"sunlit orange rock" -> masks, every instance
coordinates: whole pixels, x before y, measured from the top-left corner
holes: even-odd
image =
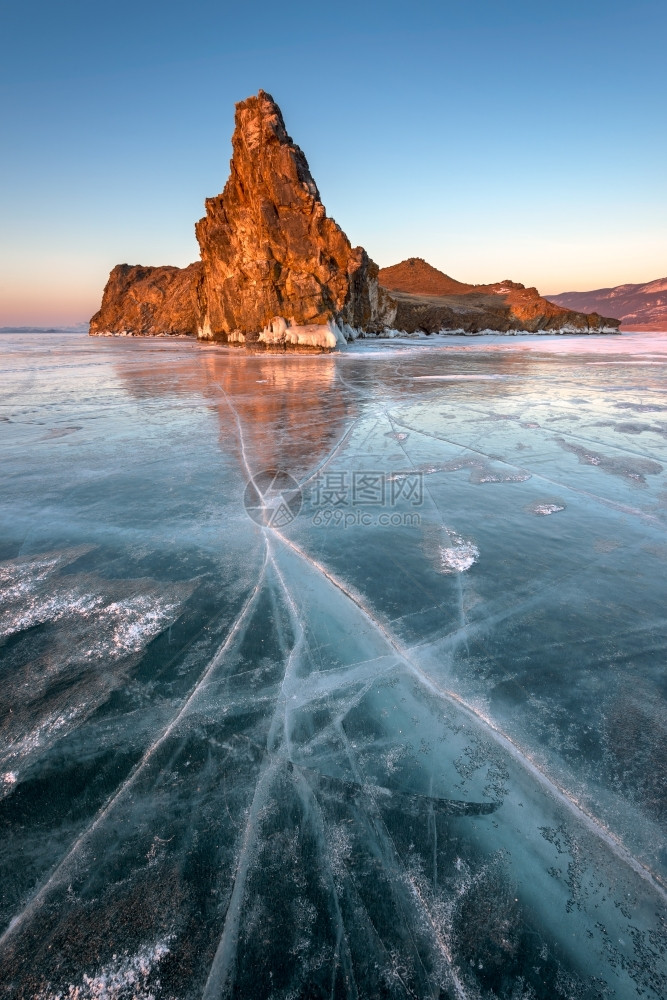
[[[202,262],[196,262],[183,269],[171,266],[153,267],[132,266],[127,264],[117,265],[112,271],[104,291],[101,307],[90,321],[90,335],[113,334],[131,336],[171,335],[194,336],[197,332],[199,312],[198,289],[202,274]]]
[[[206,200],[206,216],[195,226],[204,266],[202,297],[202,337],[257,341],[275,318],[283,318],[289,328],[336,324],[362,330],[380,330],[392,316],[378,288],[378,268],[361,247],[352,248],[347,237],[333,219],[328,217],[304,154],[287,133],[279,107],[264,91],[237,105],[230,176],[221,195]],[[274,333],[286,332],[282,324],[276,323]]]
[[[262,91],[237,105],[230,176],[221,195],[206,200],[206,216],[195,225],[203,261],[186,269],[119,266],[112,271],[100,311],[91,320],[91,334],[133,334],[138,335],[190,333],[205,339],[258,345],[329,349],[360,331],[380,331],[394,320],[395,304],[378,285],[378,267],[361,247],[353,248],[343,230],[327,214],[303,153],[287,133],[279,107],[268,94]]]

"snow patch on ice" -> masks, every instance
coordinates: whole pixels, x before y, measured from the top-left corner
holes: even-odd
[[[557,503],[539,502],[534,504],[529,508],[532,513],[538,516],[548,516],[561,511],[565,510],[565,505]]]
[[[654,460],[639,456],[628,455],[612,456],[590,450],[578,444],[570,442],[563,438],[554,438],[555,442],[563,449],[576,455],[580,464],[595,466],[608,473],[622,477],[642,484],[646,483],[645,475],[656,475],[663,472],[663,466]]]
[[[388,481],[400,481],[416,473],[426,475],[470,469],[470,482],[477,484],[492,483],[522,483],[532,478],[531,473],[519,468],[513,471],[502,469],[497,470],[492,468],[489,460],[475,455],[464,455],[459,458],[439,463],[422,463],[414,466],[409,470],[399,470],[387,476]]]
[[[123,656],[141,651],[148,642],[162,631],[177,615],[179,603],[156,603],[155,598],[142,595],[138,595],[128,599],[111,603],[104,610],[104,617],[110,625],[111,633],[107,643],[98,643],[92,650],[93,654],[103,653],[119,656]]]
[[[441,573],[450,574],[461,573],[468,570],[477,562],[480,553],[477,547],[471,540],[463,538],[450,530],[449,535],[451,546],[440,546]]]
[[[400,762],[408,755],[408,751],[405,745],[399,744],[391,749],[387,754],[385,760],[386,769],[388,774],[392,774],[396,772]]]
[[[83,974],[81,984],[69,984],[67,991],[52,991],[50,986],[36,995],[36,1000],[153,1000],[162,995],[159,979],[149,982],[155,969],[169,952],[168,940],[142,947],[135,955],[113,956],[112,962],[103,967],[94,975]]]
[[[18,775],[16,771],[11,770],[0,774],[0,800],[11,794],[12,791],[18,780]]]
[[[515,473],[506,474],[502,472],[486,471],[481,472],[478,476],[470,479],[478,484],[490,483],[525,482],[531,478],[531,474],[523,470],[520,470]]]
[[[67,613],[87,613],[102,600],[91,595],[77,596],[70,592],[64,593],[43,592],[42,588],[46,580],[68,560],[63,554],[46,557],[35,557],[22,560],[12,560],[0,565],[0,594],[2,598],[2,608],[0,612],[0,638],[45,622],[57,620]]]
[[[101,593],[86,592],[89,586],[103,586],[102,581],[87,577],[73,578],[74,585],[64,587],[62,577],[57,583],[49,578],[69,559],[64,555],[12,561],[0,565],[0,594],[3,600],[0,615],[0,637],[7,637],[36,626],[68,619],[72,623],[86,623],[100,638],[83,653],[83,658],[105,655],[114,659],[138,652],[177,616],[180,600],[169,600],[155,593],[155,587],[151,586],[152,593],[134,595],[124,599],[111,601]]]
[[[85,714],[85,705],[75,705],[63,713],[53,712],[41,720],[38,725],[17,739],[12,741],[11,737],[6,742],[7,752],[4,758],[15,759],[25,759],[35,752],[49,745],[56,739],[70,730],[79,717]],[[0,787],[5,789],[5,794],[9,794],[13,783],[10,782]],[[13,770],[5,774],[17,774]]]

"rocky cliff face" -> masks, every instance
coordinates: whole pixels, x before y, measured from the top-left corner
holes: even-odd
[[[279,107],[267,93],[262,92],[237,105],[230,176],[221,195],[206,200],[206,216],[195,225],[202,261],[186,269],[118,266],[112,272],[104,294],[102,307],[91,321],[91,333],[130,333],[143,335],[188,332],[205,339],[262,345],[331,348],[340,340],[359,331],[379,331],[394,320],[395,304],[378,285],[378,268],[361,247],[352,248],[344,232],[327,214],[303,153],[287,133]]]
[[[327,215],[304,154],[287,133],[280,110],[270,96],[263,92],[237,105],[230,176],[221,195],[206,201],[206,216],[195,226],[204,266],[201,337],[254,340],[272,325],[274,334],[285,330],[282,323],[272,322],[279,317],[290,327],[321,326],[332,322],[364,330],[382,328],[386,319],[378,286],[378,269],[361,247],[353,249],[340,227]]]
[[[459,282],[433,267],[420,258],[412,258],[379,271],[380,284],[389,289],[397,304],[396,328],[411,333],[419,330],[430,333],[446,330],[461,330],[467,333],[476,333],[487,330],[501,332],[517,331],[522,332],[614,332],[619,326],[619,320],[600,316],[596,313],[588,314],[561,307],[540,296],[537,290],[509,280],[490,285],[472,285]]]
[[[603,311],[619,319],[623,330],[652,332],[667,331],[667,277],[649,282],[638,284],[629,284],[583,292],[570,292],[547,296],[551,301],[565,308],[573,309]]]
[[[198,292],[202,276],[202,263],[196,262],[185,268],[168,266],[156,267],[133,266],[126,264],[117,265],[112,271],[104,291],[101,307],[90,321],[90,335],[103,335],[109,333],[132,336],[169,335],[195,336],[198,328],[200,310]]]

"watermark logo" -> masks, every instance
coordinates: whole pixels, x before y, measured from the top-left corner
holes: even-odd
[[[244,507],[249,516],[259,525],[278,529],[287,526],[300,514],[303,500],[301,490],[295,479],[288,472],[272,469],[261,472],[253,477],[247,484],[244,495]]]
[[[358,509],[329,508],[325,507],[316,511],[312,519],[312,525],[319,526],[341,528],[364,527],[419,527],[421,523],[421,515],[413,511],[383,510],[374,514],[368,510]]]
[[[350,528],[355,527],[419,527],[422,519],[415,509],[424,505],[423,473],[419,471],[406,471],[391,473],[375,470],[328,470],[314,475],[307,493],[313,526]],[[244,498],[245,511],[260,526],[278,529],[288,526],[302,511],[304,499],[299,483],[288,472],[272,469],[257,474],[247,483]]]
[[[312,496],[313,507],[331,509],[351,507],[396,507],[400,502],[416,508],[422,506],[424,494],[422,472],[387,473],[375,470],[356,470],[349,472],[328,471],[317,475]]]
[[[414,509],[422,506],[424,497],[423,474],[420,470],[389,473],[378,470],[363,469],[338,471],[330,470],[319,473],[315,478],[310,498],[313,513],[312,524],[318,526],[341,528],[366,527],[418,527],[421,523],[420,514]]]

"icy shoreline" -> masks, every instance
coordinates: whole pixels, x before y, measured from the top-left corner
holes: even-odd
[[[373,343],[390,341],[396,344],[441,344],[448,341],[475,338],[488,342],[490,338],[516,338],[523,340],[537,337],[541,339],[561,337],[601,338],[622,336],[621,331],[610,328],[585,332],[571,328],[530,332],[524,331],[497,331],[489,329],[477,332],[458,330],[428,334],[423,332],[413,333],[392,329],[375,334],[357,330],[345,325],[341,327],[335,324],[300,326],[290,326],[283,322],[273,321],[259,333],[257,341],[251,342],[241,334],[226,341],[218,341],[210,337],[193,337],[167,333],[146,335],[127,331],[115,332],[107,331],[90,334],[97,337],[124,338],[143,340],[163,339],[185,341],[195,341],[209,345],[241,347],[251,351],[277,350],[317,353],[329,353],[359,341]]]

